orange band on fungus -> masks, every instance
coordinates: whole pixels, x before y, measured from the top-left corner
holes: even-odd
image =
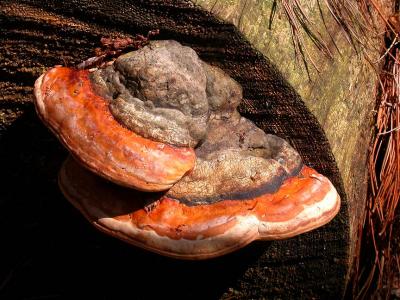
[[[48,125],[56,135],[78,160],[89,169],[106,178],[121,185],[147,191],[159,191],[168,189],[186,173],[193,168],[195,161],[195,154],[192,148],[176,147],[144,138],[127,129],[117,122],[111,114],[106,101],[94,93],[89,80],[87,70],[78,70],[62,67],[57,67],[50,70],[39,78],[35,83],[36,109],[43,122]]]
[[[338,213],[340,206],[340,198],[330,181],[310,168],[304,167],[298,176],[287,179],[277,192],[245,200],[225,200],[211,204],[191,206],[163,196],[152,204],[150,209],[143,209],[148,201],[149,194],[122,188],[107,182],[85,170],[69,158],[60,172],[60,186],[65,196],[100,230],[138,246],[165,255],[185,259],[203,259],[218,256],[239,249],[254,240],[267,240],[288,238],[312,230],[329,222]]]

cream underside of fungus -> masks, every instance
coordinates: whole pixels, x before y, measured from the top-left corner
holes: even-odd
[[[184,259],[201,259],[218,256],[233,251],[257,239],[282,239],[302,233],[326,224],[337,214],[340,206],[339,196],[329,180],[302,164],[299,154],[283,139],[266,133],[238,113],[237,108],[242,98],[242,90],[239,84],[222,71],[201,61],[193,50],[174,41],[156,41],[139,50],[120,56],[112,65],[92,73],[64,68],[53,68],[38,79],[35,85],[36,108],[40,117],[60,139],[80,164],[98,175],[119,185],[111,183],[87,171],[70,159],[61,169],[59,182],[64,195],[99,229],[133,244],[161,254]],[[165,191],[161,194],[137,192],[133,189],[147,191]]]

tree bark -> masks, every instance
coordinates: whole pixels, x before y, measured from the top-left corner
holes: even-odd
[[[7,253],[2,259],[5,266],[0,272],[3,284],[0,295],[21,298],[55,295],[70,297],[77,294],[95,298],[119,298],[128,295],[134,298],[153,299],[161,292],[165,298],[227,299],[270,298],[298,298],[339,299],[344,292],[349,265],[350,252],[348,204],[342,181],[347,176],[339,173],[330,145],[318,121],[305,105],[298,93],[272,62],[249,43],[235,25],[221,20],[199,6],[185,0],[145,1],[57,1],[19,0],[0,3],[0,85],[2,92],[0,99],[0,164],[2,169],[1,212],[3,244]],[[162,257],[131,247],[97,232],[65,201],[57,186],[57,172],[67,153],[36,116],[32,102],[34,80],[47,68],[58,64],[73,65],[93,55],[93,51],[102,36],[145,34],[152,29],[160,29],[159,39],[174,39],[195,49],[202,59],[223,69],[242,85],[245,99],[240,107],[241,113],[267,132],[286,138],[300,153],[305,163],[328,177],[339,191],[342,199],[342,208],[338,216],[329,224],[315,231],[285,241],[257,242],[236,253],[208,261],[198,262],[178,261]],[[344,127],[352,125],[343,123]]]
[[[369,28],[368,35],[359,37],[365,44],[356,51],[346,37],[343,30],[329,12],[325,5],[321,5],[316,1],[300,1],[303,10],[312,23],[311,27],[325,42],[333,55],[332,59],[322,54],[304,34],[304,45],[311,58],[307,57],[308,61],[308,72],[300,60],[295,58],[291,29],[282,9],[278,9],[271,25],[270,21],[273,1],[221,0],[192,0],[221,20],[235,25],[244,36],[255,48],[268,57],[301,97],[307,107],[317,119],[324,131],[329,142],[343,181],[348,201],[350,242],[349,247],[349,259],[352,260],[359,233],[359,226],[363,221],[367,195],[367,180],[368,176],[367,157],[373,130],[374,109],[376,98],[377,72],[379,68],[380,55],[386,24],[374,7],[370,7],[370,21],[376,28]],[[384,16],[391,15],[393,0],[381,0],[376,2]],[[313,67],[311,59],[319,70]]]
[[[192,0],[225,22],[234,24],[253,46],[271,60],[300,96],[308,108],[315,116],[326,134],[342,177],[349,204],[349,224],[351,240],[350,253],[353,253],[358,231],[358,225],[362,217],[365,205],[367,188],[367,156],[371,136],[375,102],[375,89],[377,82],[375,66],[378,70],[379,65],[370,65],[374,61],[379,61],[383,36],[376,33],[371,29],[369,36],[359,38],[368,43],[359,54],[348,41],[343,31],[324,5],[319,6],[316,1],[299,1],[312,23],[312,29],[320,34],[333,55],[333,59],[323,55],[304,34],[304,45],[311,58],[307,57],[309,67],[308,72],[303,64],[295,56],[290,26],[283,12],[279,10],[271,25],[270,20],[273,1],[258,1]],[[374,24],[378,33],[383,33],[386,25],[374,8],[371,8],[370,22]],[[393,4],[392,0],[380,0],[376,2],[384,16],[390,16]],[[370,58],[369,62],[364,58],[365,53]],[[311,59],[319,70],[313,67]],[[323,13],[324,19],[320,18]]]

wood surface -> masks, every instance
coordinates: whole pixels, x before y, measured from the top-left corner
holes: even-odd
[[[386,24],[376,10],[377,6],[383,16],[390,16],[393,6],[393,0],[383,0],[375,1],[376,7],[370,5],[366,34],[358,33],[356,24],[350,24],[358,38],[364,44],[354,48],[343,30],[332,16],[325,3],[317,1],[299,1],[303,11],[310,20],[309,28],[325,42],[332,55],[331,59],[315,47],[305,32],[299,31],[302,35],[305,54],[308,64],[308,74],[300,58],[295,56],[291,29],[283,9],[281,1],[277,1],[276,13],[271,23],[271,12],[274,1],[220,0],[192,0],[221,20],[235,25],[248,41],[271,61],[294,88],[321,125],[331,146],[332,152],[342,177],[348,201],[350,238],[349,257],[353,257],[360,226],[363,220],[367,196],[368,171],[367,166],[367,157],[374,127],[377,75],[380,66],[384,32]],[[358,7],[352,7],[353,13]]]

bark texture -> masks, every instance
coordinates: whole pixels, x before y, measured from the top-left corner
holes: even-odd
[[[65,298],[84,295],[90,298],[120,298],[127,295],[133,298],[148,299],[155,298],[161,291],[165,298],[199,299],[302,298],[338,299],[344,291],[349,258],[349,222],[347,202],[340,175],[328,142],[317,120],[306,107],[300,97],[271,62],[249,44],[235,26],[224,22],[189,1],[83,1],[19,0],[1,2],[0,7],[0,141],[1,188],[0,203],[1,234],[6,253],[1,260],[0,276],[2,284],[0,296],[12,298],[56,297]],[[221,68],[242,85],[245,98],[239,108],[242,115],[251,120],[267,133],[275,134],[289,141],[302,157],[304,162],[329,178],[342,196],[342,209],[338,216],[328,225],[315,231],[284,241],[254,243],[239,252],[220,258],[202,262],[178,261],[162,257],[132,247],[96,232],[63,198],[57,186],[57,173],[67,153],[37,118],[32,105],[32,92],[34,80],[48,67],[59,64],[73,65],[93,55],[93,51],[102,36],[144,34],[151,29],[160,29],[159,39],[174,39],[195,49],[202,59]]]
[[[371,20],[376,27],[376,33],[371,29],[368,33],[367,47],[358,53],[347,40],[343,30],[332,17],[324,4],[319,5],[317,1],[299,1],[305,14],[311,19],[313,32],[318,32],[334,56],[330,59],[313,46],[311,40],[304,35],[304,44],[319,72],[314,68],[309,58],[309,76],[301,60],[295,58],[291,29],[282,9],[278,9],[271,24],[271,12],[274,1],[220,0],[192,0],[220,19],[235,25],[242,34],[250,41],[253,46],[270,59],[299,94],[307,107],[316,117],[326,134],[342,177],[349,204],[350,246],[350,258],[352,257],[358,234],[358,226],[363,220],[367,189],[367,156],[372,132],[375,100],[376,72],[371,65],[372,62],[379,62],[379,58],[385,23],[372,6],[370,10]],[[388,0],[381,0],[376,3],[384,14],[389,15],[394,1]],[[368,56],[370,61],[365,60],[364,53]],[[321,13],[325,22],[321,19]]]

